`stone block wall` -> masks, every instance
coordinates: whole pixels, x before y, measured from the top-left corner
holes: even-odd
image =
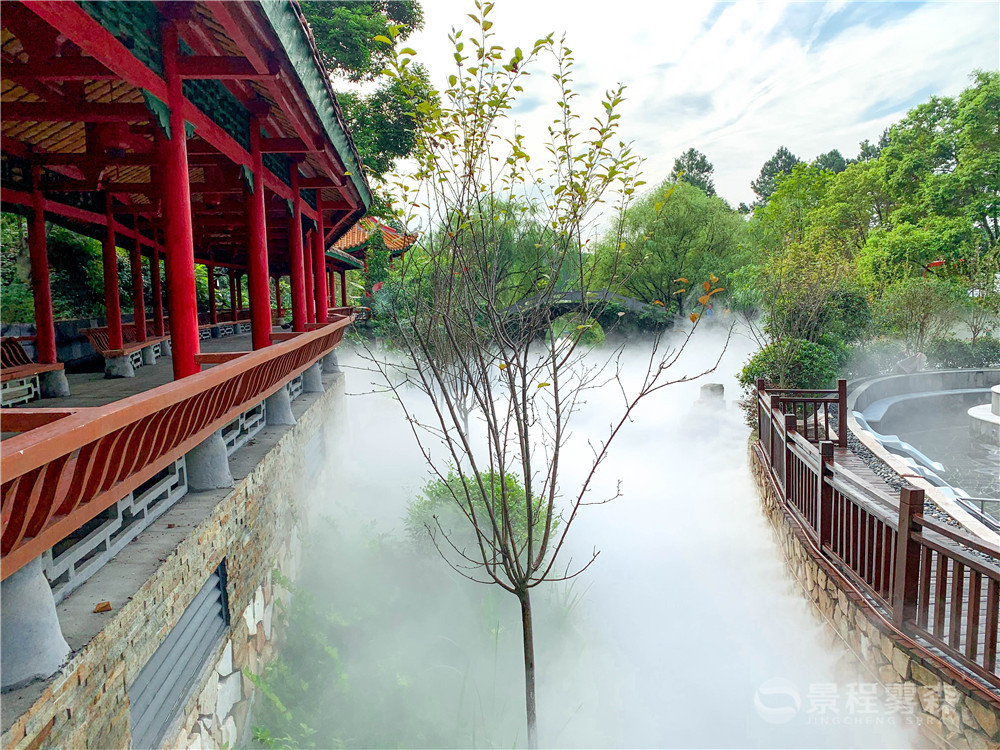
[[[2,750],[39,750],[45,748],[131,748],[128,687],[165,638],[207,578],[225,558],[230,625],[225,637],[211,655],[200,677],[188,695],[180,717],[164,738],[164,747],[234,747],[246,740],[253,687],[243,671],[258,672],[271,657],[279,637],[274,627],[276,601],[288,596],[271,573],[276,569],[294,581],[304,516],[301,479],[311,473],[304,466],[306,447],[327,425],[343,392],[342,375],[325,376],[326,393],[310,395],[311,404],[248,471],[232,490],[189,494],[154,523],[130,546],[142,544],[143,536],[179,526],[201,503],[207,507],[189,532],[127,601],[117,603],[98,633],[72,655],[62,670],[46,682],[41,693],[2,735]],[[104,569],[112,570],[115,560]]]
[[[817,558],[794,520],[784,509],[780,497],[757,450],[751,444],[749,461],[764,513],[772,525],[777,541],[789,568],[822,620],[858,659],[862,667],[891,695],[913,695],[922,735],[941,748],[1000,750],[1000,700],[984,690],[976,689],[928,657],[927,653],[889,626],[875,611],[870,603],[852,589],[840,573],[826,560]]]

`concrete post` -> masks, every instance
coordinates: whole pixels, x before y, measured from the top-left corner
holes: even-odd
[[[321,361],[323,371],[328,374],[334,374],[341,373],[342,371],[339,366],[339,362],[336,348],[325,355]]]
[[[291,410],[291,402],[287,387],[282,387],[277,391],[265,400],[266,422],[268,426],[294,425],[296,422]]]
[[[69,655],[70,649],[61,631],[50,586],[43,573],[40,558],[35,558],[0,584],[0,629],[3,658],[0,662],[0,682],[3,690],[21,686],[35,679],[48,677],[57,671]]]
[[[160,347],[161,352],[161,356],[172,356],[172,346],[171,341],[168,339],[161,342]]]
[[[189,491],[200,491],[232,487],[234,482],[229,466],[227,450],[220,430],[214,433],[199,445],[186,454],[185,458],[188,487]]]
[[[320,393],[325,392],[322,381],[322,376],[319,363],[317,362],[303,372],[303,392],[308,393]]]
[[[143,365],[147,366],[156,364],[156,357],[153,346],[149,346],[141,349],[141,354]]]
[[[135,377],[135,371],[129,355],[125,355],[118,357],[109,357],[105,358],[105,378],[124,378]]]
[[[64,370],[60,369],[39,374],[39,386],[42,398],[48,398],[65,397],[71,395],[68,380]]]

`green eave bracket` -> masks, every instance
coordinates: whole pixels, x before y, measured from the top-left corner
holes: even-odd
[[[350,146],[347,135],[337,118],[335,106],[330,97],[325,80],[325,72],[317,68],[308,39],[289,0],[261,0],[260,5],[266,18],[282,45],[302,86],[309,98],[328,137],[345,167],[346,173],[360,196],[366,209],[371,206],[372,196]]]
[[[169,140],[171,138],[170,117],[169,107],[162,101],[147,91],[142,89],[144,102],[165,135]],[[185,120],[185,133],[187,138],[193,137],[195,133],[195,126],[191,123]]]

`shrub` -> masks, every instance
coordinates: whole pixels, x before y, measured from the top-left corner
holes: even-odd
[[[768,345],[749,360],[738,377],[739,382],[747,389],[754,388],[757,378],[764,378],[769,384],[781,388],[806,389],[831,387],[838,375],[837,358],[829,348],[820,344],[798,339],[783,339]]]
[[[480,475],[485,492],[480,492],[479,485],[471,475],[463,479],[451,471],[445,480],[428,481],[421,494],[409,504],[404,522],[409,536],[419,546],[432,544],[428,528],[438,537],[443,531],[457,548],[476,544],[476,535],[462,508],[468,508],[466,487],[471,498],[474,512],[481,528],[488,530],[490,526],[487,504],[488,495],[494,514],[500,514],[502,505],[502,488],[507,497],[507,507],[512,516],[511,521],[515,535],[521,540],[527,540],[527,508],[525,492],[518,478],[512,474],[502,475],[488,471]],[[535,501],[535,538],[540,540],[544,532],[545,518],[540,514],[544,507],[543,503]],[[439,542],[447,547],[449,542]]]
[[[928,364],[933,367],[946,369],[955,368],[979,368],[1000,366],[1000,340],[989,336],[982,336],[974,342],[955,338],[947,339],[936,339],[928,345],[927,350]]]

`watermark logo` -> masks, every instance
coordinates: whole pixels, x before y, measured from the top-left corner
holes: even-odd
[[[770,724],[784,724],[789,722],[799,713],[802,703],[801,697],[795,684],[786,678],[775,677],[767,680],[759,685],[754,696],[754,707],[759,717]]]
[[[754,695],[754,705],[757,715],[765,722],[777,725],[786,724],[794,720],[811,725],[908,724],[920,723],[915,711],[918,705],[915,686],[911,684],[893,684],[883,687],[873,682],[861,682],[840,684],[815,682],[807,684],[804,699],[795,683],[785,678],[777,677],[767,680],[759,685]]]

